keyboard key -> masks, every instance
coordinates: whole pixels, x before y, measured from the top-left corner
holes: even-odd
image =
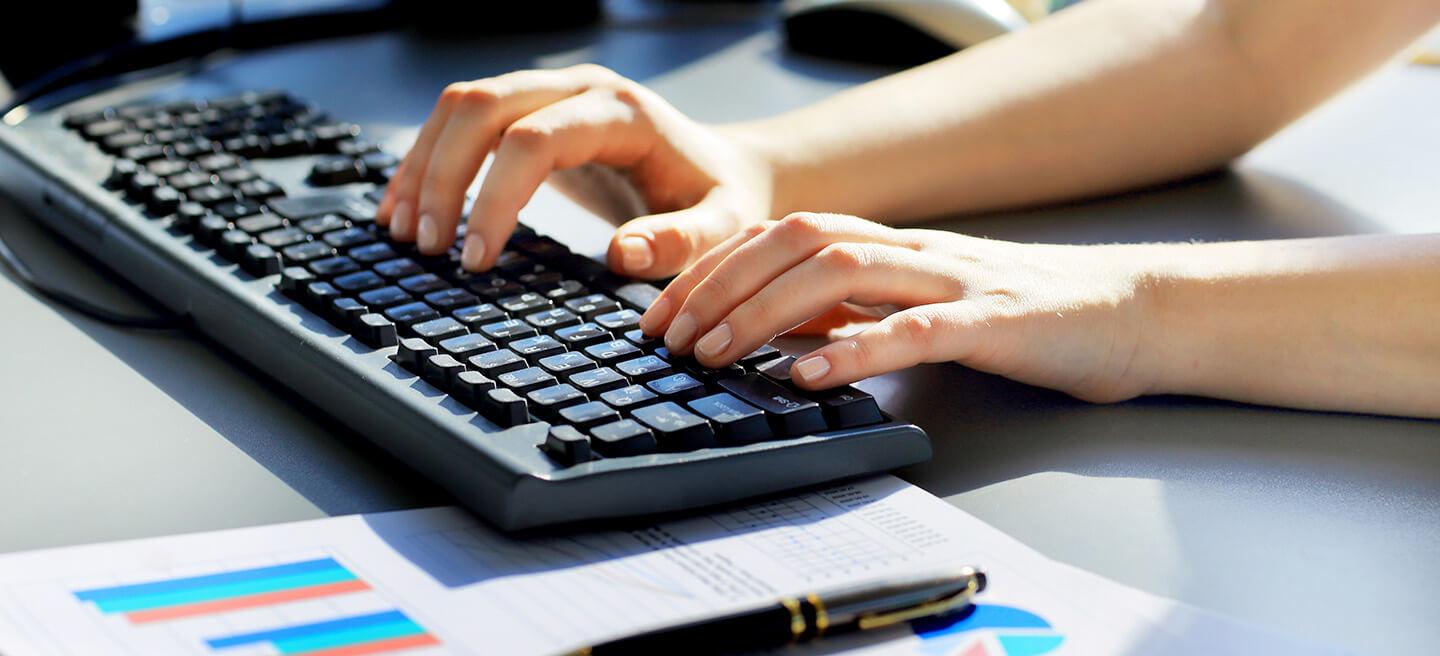
[[[717,368],[710,368],[697,364],[693,367],[689,368],[690,372],[703,382],[711,383],[728,378],[732,378],[744,375],[747,373],[745,369],[737,364],[732,364],[725,367]]]
[[[429,304],[442,311],[451,311],[456,308],[473,305],[478,302],[478,298],[472,294],[464,290],[456,288],[448,288],[426,294],[423,299]]]
[[[559,378],[566,379],[571,375],[579,372],[599,368],[595,361],[578,352],[564,352],[539,359],[537,364]]]
[[[777,383],[788,384],[792,381],[791,368],[796,359],[793,355],[761,362],[753,367],[756,372]]]
[[[257,277],[262,277],[280,273],[282,265],[280,255],[269,246],[264,244],[252,244],[246,247],[241,257],[241,265],[248,272]]]
[[[612,369],[607,367],[575,372],[568,377],[568,381],[579,389],[592,397],[599,394],[624,387],[629,384],[628,380]]]
[[[157,159],[148,162],[145,166],[145,170],[158,177],[167,179],[190,170],[190,163],[184,160],[164,159]],[[203,176],[199,184],[209,183],[209,176]],[[196,185],[187,185],[186,189]],[[172,182],[170,186],[176,186]],[[135,172],[130,173],[132,177]]]
[[[493,379],[505,373],[517,371],[529,365],[522,357],[507,349],[502,348],[470,357],[467,361],[470,366],[488,377]]]
[[[597,426],[621,420],[619,413],[604,403],[596,401],[589,401],[564,408],[558,411],[558,419],[573,426],[582,431],[587,431]]]
[[[297,224],[301,229],[312,235],[317,235],[337,230],[343,229],[349,227],[346,221],[342,216],[332,213],[302,220]]]
[[[372,308],[382,309],[413,301],[412,297],[397,287],[387,286],[365,292],[359,295],[359,300]]]
[[[540,360],[566,352],[564,346],[553,338],[547,335],[540,335],[532,337],[517,339],[509,343],[509,348],[530,362],[538,365]]]
[[[626,331],[623,335],[624,338],[643,350],[649,352],[663,345],[663,341],[657,337],[648,337],[644,335],[642,331],[637,329]]]
[[[212,184],[193,188],[184,193],[190,201],[209,206],[218,204],[224,201],[235,200],[235,190],[227,185]]]
[[[423,270],[412,260],[408,258],[400,258],[398,259],[390,260],[374,265],[373,269],[378,273],[386,278],[395,279],[410,277],[416,275],[423,274]]]
[[[337,256],[313,261],[306,266],[319,277],[332,277],[360,270],[359,264],[350,258],[342,256]]]
[[[370,309],[349,296],[341,296],[330,303],[330,314],[334,319],[333,323],[342,328],[350,329],[361,316],[369,314]]]
[[[497,388],[488,391],[483,398],[481,413],[502,427],[511,427],[529,423],[528,408],[525,400],[509,389]]]
[[[410,293],[420,295],[450,287],[444,280],[430,273],[423,273],[400,279],[398,285]]]
[[[369,313],[361,316],[356,323],[356,336],[360,341],[373,348],[381,348],[396,345],[398,333],[395,324],[383,315],[375,313]]]
[[[436,343],[454,337],[467,334],[467,329],[452,318],[448,317],[442,317],[413,324],[410,328],[414,335],[432,343]]]
[[[167,185],[181,191],[185,191],[212,183],[211,175],[207,172],[205,173],[185,170],[183,163],[177,160],[167,160],[162,162],[170,163],[170,166],[164,166],[158,161],[156,169],[178,169],[184,172],[168,176],[165,181]],[[165,175],[153,169],[151,170],[158,175]]]
[[[592,345],[584,348],[584,352],[590,357],[598,361],[603,365],[612,364],[619,361],[631,359],[643,355],[638,347],[626,340],[613,340]]]
[[[263,233],[259,237],[261,242],[273,248],[279,248],[283,249],[296,244],[303,243],[309,240],[309,235],[296,228],[288,227]]]
[[[480,331],[492,340],[504,344],[514,340],[537,336],[538,332],[535,328],[520,320],[511,319],[480,326]]]
[[[570,280],[561,280],[537,285],[532,288],[538,293],[554,302],[562,301],[586,294],[589,290],[578,281]]]
[[[361,228],[352,227],[327,233],[321,238],[327,243],[339,249],[346,249],[375,241],[369,232]]]
[[[461,360],[465,360],[472,356],[496,350],[496,345],[479,334],[469,333],[442,340],[438,344],[441,351]]]
[[[525,315],[525,321],[540,329],[548,331],[559,328],[577,325],[581,322],[578,316],[566,309],[560,308],[545,310]]]
[[[522,315],[551,308],[551,302],[540,295],[528,292],[521,294],[500,299],[496,304],[508,313]]]
[[[422,371],[422,378],[437,388],[448,389],[452,378],[459,373],[464,370],[464,365],[448,354],[436,354],[425,359]]]
[[[592,448],[606,457],[621,457],[653,453],[658,450],[658,445],[651,431],[636,421],[629,419],[602,425],[590,430]]]
[[[669,363],[652,354],[638,358],[618,363],[614,367],[622,374],[637,381],[646,381],[671,375],[675,372]]]
[[[667,400],[680,401],[696,398],[704,395],[705,389],[702,383],[684,372],[671,375],[649,381],[646,386]]]
[[[601,393],[600,399],[625,414],[635,409],[660,400],[659,396],[649,389],[641,385],[630,385]]]
[[[308,196],[294,196],[271,200],[267,202],[272,211],[293,221],[298,221],[324,215],[333,214],[348,218],[353,221],[362,221],[373,218],[376,208],[367,201],[357,198],[352,194],[344,192],[327,192]]]
[[[366,175],[366,169],[361,162],[350,157],[339,156],[324,158],[314,164],[306,180],[310,184],[314,186],[333,186],[358,182],[364,179]]]
[[[177,208],[171,226],[184,232],[193,232],[201,219],[207,215],[208,211],[204,206],[195,203],[183,202]]]
[[[534,390],[526,394],[532,414],[544,420],[554,422],[559,421],[559,410],[584,403],[588,400],[583,393],[568,384],[563,383]]]
[[[660,447],[668,451],[687,451],[716,446],[714,433],[706,420],[684,409],[675,403],[668,401],[636,409],[631,414],[633,420],[652,430]]]
[[[870,394],[852,386],[848,385],[821,391],[806,393],[809,397],[819,403],[827,422],[832,429],[848,428],[884,422],[884,418],[875,399]]]
[[[154,189],[146,203],[147,210],[154,216],[159,217],[171,214],[176,210],[183,200],[180,192],[170,187],[161,187]]]
[[[252,200],[263,200],[267,201],[275,197],[285,195],[284,190],[277,185],[267,180],[261,179],[253,179],[238,185],[237,189],[239,193],[246,198]]]
[[[222,234],[216,247],[218,252],[227,259],[238,262],[241,258],[245,249],[252,244],[252,239],[249,234],[239,230],[228,230]]]
[[[742,401],[727,393],[719,393],[690,401],[686,405],[692,410],[712,423],[720,440],[727,444],[745,444],[767,439],[772,435],[763,411]]]
[[[414,302],[389,308],[382,312],[385,316],[401,326],[408,326],[413,323],[421,322],[439,318],[439,313],[424,303]]]
[[[464,403],[478,409],[483,402],[485,393],[496,388],[495,382],[477,371],[465,370],[456,374],[452,382],[451,394]]]
[[[587,322],[582,324],[555,329],[552,334],[570,349],[582,349],[588,346],[612,340],[612,334],[596,324]]]
[[[561,425],[562,426],[552,426],[541,448],[550,456],[563,465],[572,465],[590,461],[592,457],[589,438],[574,427]]]
[[[633,328],[638,325],[640,318],[640,314],[633,310],[627,309],[599,315],[594,318],[595,323],[608,330],[615,332],[621,332]]]
[[[564,302],[564,307],[588,321],[598,315],[616,311],[621,309],[618,302],[602,294],[591,294],[577,298],[573,298]]]
[[[451,312],[452,316],[462,323],[472,328],[476,326],[506,319],[505,313],[493,305],[487,303],[456,309]]]
[[[347,254],[353,259],[364,264],[372,264],[397,258],[397,254],[388,243],[378,242],[352,248]]]
[[[234,155],[222,153],[201,156],[194,161],[202,168],[212,172],[217,172],[228,169],[233,169],[241,165],[242,162]]]
[[[287,264],[302,264],[320,259],[334,256],[334,249],[323,242],[306,242],[283,248],[281,252]]]
[[[281,278],[276,284],[276,288],[284,295],[298,301],[302,300],[305,287],[318,280],[311,272],[304,268],[291,266],[283,269]]]
[[[339,289],[353,293],[376,289],[385,285],[384,279],[371,271],[363,270],[337,277],[331,282]]]
[[[647,283],[636,282],[623,285],[614,291],[613,296],[626,303],[642,311],[646,309],[661,293],[659,289]]]
[[[753,367],[761,363],[781,357],[783,355],[778,349],[773,346],[767,344],[761,346],[751,353],[739,359],[737,363],[749,367]]]
[[[412,337],[399,340],[397,351],[393,358],[395,362],[404,368],[415,373],[422,371],[423,363],[431,357],[439,353],[436,347],[422,339]]]
[[[342,296],[342,293],[327,282],[313,282],[306,286],[304,292],[304,302],[313,308],[326,308],[336,298]]]
[[[242,185],[257,179],[258,175],[253,170],[246,168],[232,168],[234,169],[219,170],[214,172],[221,183],[233,186]],[[242,186],[241,193],[249,197]]]
[[[804,435],[825,430],[825,422],[819,405],[757,374],[748,374],[740,377],[718,381],[718,386],[743,401],[764,411],[774,433],[780,437],[791,437]]]
[[[523,395],[535,390],[556,385],[558,381],[549,373],[538,367],[529,367],[501,374],[494,379],[500,384],[513,390],[518,394]]]
[[[237,228],[251,234],[259,234],[285,227],[283,220],[274,214],[261,213],[236,219],[234,223]]]

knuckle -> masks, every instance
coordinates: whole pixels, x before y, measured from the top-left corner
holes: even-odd
[[[782,219],[777,227],[777,231],[783,231],[787,234],[795,237],[808,238],[817,236],[825,232],[825,220],[822,215],[810,212],[796,212],[788,215]]]
[[[729,281],[723,276],[711,275],[699,283],[691,293],[690,298],[696,309],[705,310],[727,306],[732,290]]]
[[[502,140],[513,147],[528,151],[540,150],[546,147],[554,135],[553,129],[549,126],[531,121],[522,121],[513,124],[504,130]]]
[[[455,97],[454,101],[466,110],[471,111],[484,111],[490,109],[501,100],[504,94],[495,84],[485,81],[467,83]]]
[[[863,269],[869,261],[869,253],[862,245],[849,243],[829,244],[816,255],[817,260],[823,268],[841,273],[852,273]]]
[[[609,68],[599,64],[589,62],[585,62],[568,67],[568,71],[590,78],[601,80],[610,81],[614,79],[623,79],[620,75]]]
[[[936,323],[933,317],[925,313],[919,312],[912,312],[899,315],[895,318],[893,328],[898,337],[914,347],[921,353],[928,352],[929,347],[933,344],[935,337]]]

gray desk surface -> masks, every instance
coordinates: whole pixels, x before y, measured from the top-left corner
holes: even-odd
[[[1440,423],[1280,410],[1174,397],[1099,407],[943,364],[867,381],[891,409],[925,427],[936,443],[935,459],[901,475],[1056,558],[1140,588],[1300,635],[1370,653],[1429,653],[1440,634],[1440,556]],[[45,304],[7,280],[0,280],[0,442],[0,551],[224,528],[444,503],[443,494],[202,337],[116,331]],[[1435,153],[1440,152],[1440,70],[1408,66],[1382,73],[1275,138],[1226,173],[1124,196],[1048,209],[950,221],[955,230],[1015,240],[1077,242],[1254,238],[1435,230],[1440,199]],[[532,37],[440,39],[409,34],[376,35],[287,48],[223,64],[204,78],[245,87],[287,87],[345,116],[385,130],[414,128],[446,81],[529,67],[595,60],[652,85],[683,110],[703,120],[724,121],[769,114],[806,103],[887,71],[815,60],[786,53],[767,16],[704,7],[668,18],[627,10],[604,28]],[[45,277],[131,307],[139,298],[0,198],[0,231]],[[571,244],[596,252],[604,244],[605,227],[589,224]]]

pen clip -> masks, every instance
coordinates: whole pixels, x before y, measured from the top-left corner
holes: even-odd
[[[981,589],[981,579],[978,572],[972,570],[964,588],[949,596],[927,601],[912,607],[886,612],[863,614],[857,620],[857,628],[863,631],[891,626],[916,619],[941,615],[966,606]]]

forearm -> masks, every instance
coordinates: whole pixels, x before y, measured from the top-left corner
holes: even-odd
[[[1092,0],[1018,33],[1002,37],[947,58],[857,88],[789,114],[729,128],[774,163],[776,216],[801,209],[846,212],[890,221],[1021,205],[1121,190],[1213,168],[1237,156],[1418,36],[1440,16],[1430,0],[1395,0],[1380,7],[1355,0],[1314,5],[1313,0],[1222,1]]]
[[[1440,235],[1394,235],[1197,245],[1159,245],[1150,250],[1152,320],[1145,327],[1136,367],[1153,378],[1151,392],[1193,394],[1281,406],[1417,416],[1440,417]]]

